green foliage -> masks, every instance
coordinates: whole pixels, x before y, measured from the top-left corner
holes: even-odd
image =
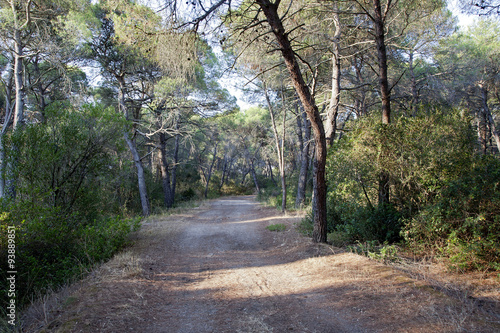
[[[497,158],[490,156],[478,156],[462,177],[453,180],[444,186],[432,204],[424,209],[409,220],[403,233],[408,243],[416,247],[420,244],[435,244],[442,253],[450,257],[452,267],[459,270],[482,269],[492,269],[499,270],[500,264],[500,162]]]
[[[421,115],[417,117],[396,119],[393,124],[383,125],[371,117],[356,121],[350,132],[341,140],[335,144],[330,152],[327,169],[328,185],[329,231],[339,231],[351,241],[365,241],[372,240],[393,242],[399,240],[402,218],[414,215],[432,202],[444,185],[462,175],[473,159],[474,134],[467,118],[458,113],[445,113],[435,109],[432,115]],[[379,174],[383,171],[389,175],[391,187],[391,204],[382,207],[377,204]]]
[[[282,192],[281,187],[276,186],[270,181],[267,182],[263,181],[259,184],[261,184],[261,190],[257,198],[260,201],[265,202],[269,206],[275,207],[281,210],[282,206]],[[296,190],[289,180],[286,182],[291,186],[287,186],[286,190],[287,194],[286,199],[286,206],[287,210],[291,210],[295,209],[295,200]]]
[[[366,256],[370,258],[378,261],[387,262],[393,262],[398,260],[398,248],[394,245],[389,245],[385,242],[382,246],[376,241],[368,241],[364,242],[358,242],[354,245],[351,245],[347,247],[351,252]]]
[[[114,156],[122,150],[120,135],[124,122],[113,110],[96,105],[84,105],[80,108],[53,104],[47,110],[45,123],[31,124],[9,137],[5,144],[8,162],[15,167],[13,176],[9,173],[3,176],[8,180],[15,179],[16,189],[16,199],[4,199],[0,203],[1,216],[0,243],[1,279],[5,280],[7,248],[7,228],[13,226],[16,230],[16,268],[19,273],[17,288],[19,305],[25,304],[35,295],[43,292],[48,288],[55,288],[79,275],[95,263],[106,259],[127,243],[127,235],[138,227],[139,219],[128,220],[118,216],[120,206],[116,199],[115,176],[113,171],[120,168]],[[2,291],[1,302],[5,302],[6,293]]]
[[[348,242],[374,240],[384,242],[394,242],[399,240],[399,235],[401,220],[401,215],[392,205],[372,208],[366,207],[360,207],[356,210],[351,212],[351,215],[340,223],[334,223],[339,220],[330,220],[329,227],[329,232],[335,230],[342,233]]]
[[[273,224],[266,227],[266,229],[270,231],[274,231],[278,232],[285,231],[287,226],[281,223],[277,223],[279,224]]]
[[[314,227],[313,217],[312,210],[308,211],[305,217],[297,224],[296,229],[300,232],[306,236],[311,237],[313,233]]]
[[[437,111],[433,114],[399,119],[389,126],[372,125],[375,121],[368,118],[356,122],[349,134],[332,148],[328,167],[329,232],[336,243],[351,242],[396,242],[402,237],[414,250],[432,248],[450,259],[451,266],[457,270],[484,269],[498,269],[500,254],[500,161],[493,156],[475,155],[475,135],[468,118],[456,112],[447,113]],[[391,204],[383,206],[377,206],[378,176],[383,169],[389,174],[391,188]]]
[[[76,216],[69,216],[62,214],[60,209],[56,207],[33,206],[24,202],[8,205],[4,203],[2,209],[9,212],[3,214],[1,219],[0,248],[0,253],[2,273],[0,278],[5,280],[7,257],[7,226],[15,226],[16,232],[15,244],[16,248],[16,269],[19,273],[16,286],[19,306],[29,302],[34,295],[44,292],[48,288],[56,288],[82,274],[89,267],[96,263],[107,259],[127,243],[127,237],[131,231],[137,230],[140,219],[102,218],[97,221],[82,221]],[[3,295],[1,301],[4,305],[6,295],[5,290],[1,290]]]
[[[65,105],[52,105],[46,112],[47,121],[43,124],[28,125],[23,131],[16,132],[6,144],[10,162],[17,167],[15,171],[17,198],[22,201],[31,202],[37,206],[42,204],[51,207],[59,207],[63,213],[68,214],[76,212],[83,214],[82,218],[89,220],[96,218],[101,211],[109,210],[108,203],[101,196],[102,192],[96,190],[106,177],[111,175],[111,171],[117,167],[117,162],[112,158],[111,149],[121,149],[121,145],[118,141],[122,122],[112,109],[104,109],[97,105],[84,105],[78,110]]]

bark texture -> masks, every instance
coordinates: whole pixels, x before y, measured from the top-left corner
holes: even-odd
[[[298,183],[297,188],[297,193],[295,205],[297,209],[303,205],[304,205],[309,167],[310,144],[311,128],[310,123],[307,119],[305,112],[301,112],[297,117],[297,123],[299,130],[299,139],[301,142],[301,163],[300,167]]]
[[[340,100],[340,90],[341,92],[340,83],[341,74],[340,59],[340,45],[341,29],[338,11],[335,5],[332,17],[335,24],[335,32],[333,37],[332,50],[332,93],[330,102],[327,113],[327,119],[325,133],[327,140],[327,144],[332,145],[335,138]]]
[[[377,48],[377,54],[379,66],[379,85],[382,103],[382,124],[391,124],[390,92],[388,78],[387,53],[385,39],[385,28],[384,23],[386,16],[386,11],[382,14],[381,0],[373,0],[374,14],[373,18],[375,27],[375,40]],[[390,199],[390,181],[387,171],[382,170],[379,176],[379,188],[378,199],[379,205],[384,205],[389,203]],[[391,5],[389,0],[386,5],[386,9]],[[382,156],[385,154],[382,150]]]

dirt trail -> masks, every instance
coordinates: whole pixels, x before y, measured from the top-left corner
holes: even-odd
[[[388,267],[363,257],[334,250],[327,246],[314,244],[294,231],[293,224],[299,221],[299,217],[280,215],[273,209],[263,207],[254,201],[254,196],[215,199],[187,213],[149,221],[142,227],[134,246],[94,272],[89,278],[68,290],[53,297],[57,304],[49,315],[46,302],[44,311],[35,307],[26,314],[28,319],[24,332],[163,332],[167,333],[244,332],[456,332],[462,331],[494,332],[499,329],[478,314],[435,290]],[[289,226],[285,232],[271,232],[264,227],[280,222]]]

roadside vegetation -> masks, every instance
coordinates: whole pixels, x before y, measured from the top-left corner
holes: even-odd
[[[172,1],[159,8],[133,1],[58,1],[32,0],[28,1],[0,1],[0,300],[2,312],[12,297],[8,297],[7,272],[17,270],[16,301],[20,309],[47,289],[56,289],[126,247],[143,217],[166,213],[189,202],[226,195],[252,194],[283,212],[299,208],[309,212],[299,228],[316,242],[328,242],[360,252],[390,258],[399,247],[415,256],[438,256],[446,259],[451,270],[500,272],[500,138],[498,120],[500,113],[500,27],[496,1],[461,2],[461,9],[478,17],[469,27],[459,27],[445,0],[244,1],[237,6],[221,0],[209,5],[195,1],[184,7]],[[9,263],[9,240],[15,232],[15,264]],[[238,101],[229,91],[228,81],[236,82],[233,88],[243,95]]]

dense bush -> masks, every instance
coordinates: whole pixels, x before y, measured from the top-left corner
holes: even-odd
[[[453,266],[460,269],[500,269],[500,162],[498,158],[477,153],[475,133],[468,118],[457,112],[442,112],[435,110],[433,114],[395,120],[393,124],[382,125],[370,117],[356,121],[348,133],[331,148],[328,163],[328,200],[329,232],[333,232],[332,238],[346,242],[365,241],[393,242],[403,238],[413,249],[424,248],[428,250],[432,248],[449,257]],[[389,205],[379,206],[377,201],[379,176],[384,170],[390,178],[391,201]]]
[[[120,217],[120,204],[117,195],[116,170],[120,168],[116,156],[122,149],[121,134],[123,122],[112,109],[106,109],[97,105],[85,105],[79,108],[60,105],[47,110],[45,123],[27,124],[24,129],[9,136],[5,143],[5,152],[12,170],[3,176],[8,181],[15,180],[15,198],[5,198],[0,203],[0,252],[1,278],[4,282],[7,269],[7,254],[8,228],[15,228],[15,234],[18,305],[28,302],[35,295],[49,288],[55,288],[78,275],[96,262],[107,259],[127,242],[127,235],[138,226],[138,219],[125,219]],[[7,296],[5,290],[1,290],[2,309]]]
[[[478,156],[470,166],[469,171],[461,177],[451,181],[442,188],[434,202],[410,219],[404,230],[405,240],[415,248],[432,245],[446,255],[450,256],[452,267],[460,270],[479,269],[487,268],[500,270],[500,162],[496,157],[488,156]]]
[[[108,259],[114,253],[126,244],[130,232],[137,229],[140,219],[104,218],[94,221],[82,221],[76,215],[70,216],[63,214],[59,208],[35,207],[23,203],[8,207],[9,213],[4,213],[1,220],[0,249],[2,278],[5,282],[7,267],[7,226],[15,226],[16,266],[18,277],[16,286],[18,302],[22,305],[30,301],[33,296],[43,292],[48,288],[56,288],[68,281],[79,276],[95,263]],[[2,305],[6,300],[6,293],[2,289]]]

